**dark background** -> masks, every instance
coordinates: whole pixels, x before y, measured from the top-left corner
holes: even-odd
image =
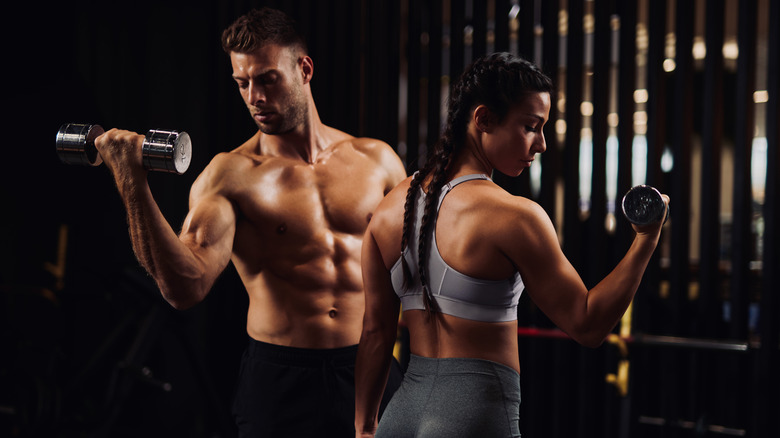
[[[46,5],[32,1],[4,5],[2,26],[4,138],[0,190],[0,436],[85,437],[234,437],[229,406],[245,336],[246,294],[231,265],[203,303],[186,312],[173,311],[135,260],[128,238],[125,213],[107,169],[64,165],[55,154],[55,134],[63,123],[98,123],[105,128],[185,130],[193,137],[193,162],[185,175],[149,174],[153,194],[174,230],[178,230],[186,214],[189,187],[214,154],[234,148],[256,131],[231,78],[229,60],[219,45],[221,30],[251,7],[266,4],[288,11],[306,32],[315,68],[312,90],[323,122],[356,135],[379,138],[398,148],[410,172],[416,169],[417,157],[439,134],[443,83],[458,74],[474,55],[509,48],[509,19],[513,1],[315,0],[204,2],[166,1],[104,2],[80,0]],[[539,203],[560,227],[567,256],[591,287],[618,262],[633,237],[627,223],[618,217],[616,234],[605,231],[607,106],[611,18],[620,17],[620,41],[634,41],[639,17],[647,27],[647,64],[636,65],[636,48],[622,43],[618,62],[619,142],[632,143],[635,77],[641,68],[647,77],[648,183],[671,195],[673,205],[664,240],[648,268],[635,302],[627,357],[610,343],[588,350],[558,335],[520,337],[523,437],[666,437],[723,436],[722,429],[757,437],[777,436],[778,351],[777,224],[777,82],[769,80],[766,114],[769,147],[763,267],[754,268],[749,156],[755,121],[753,94],[757,69],[767,68],[768,78],[778,78],[778,25],[760,40],[769,42],[765,63],[756,62],[756,24],[770,13],[769,23],[779,23],[780,0],[594,0],[519,0],[517,45],[521,56],[540,56],[543,68],[554,76],[573,112],[554,106],[547,132]],[[592,202],[588,215],[579,214],[579,134],[584,77],[589,77],[594,94]],[[705,62],[692,62],[693,33],[718,48],[728,36],[738,39],[740,58],[726,64],[720,50],[708,50]],[[604,378],[623,358],[631,361],[629,395],[621,396]],[[594,9],[594,75],[589,76],[583,63],[586,7]],[[521,327],[554,329],[525,295],[518,318]],[[630,188],[631,151],[620,147],[618,194]],[[668,33],[675,33],[676,71],[663,71]],[[530,197],[528,175],[505,183],[511,192]],[[725,223],[721,217],[720,194],[730,194],[733,218]],[[662,172],[659,158],[666,149],[674,156],[674,170]],[[699,261],[690,258],[689,236],[700,233]],[[554,119],[567,122],[565,138],[555,135]],[[558,32],[562,11],[569,17],[565,40]],[[722,161],[735,173],[728,184],[720,172]],[[759,309],[758,326],[750,324],[748,309]],[[706,17],[704,30],[694,25],[697,17]],[[399,90],[400,74],[409,88]]]

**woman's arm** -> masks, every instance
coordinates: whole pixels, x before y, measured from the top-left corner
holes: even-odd
[[[581,344],[591,347],[600,345],[619,321],[633,298],[649,261],[658,243],[662,226],[661,222],[641,227],[635,226],[636,235],[632,244],[623,258],[613,270],[593,288],[588,290],[581,278],[562,251],[554,228],[545,211],[537,204],[527,201],[522,206],[520,215],[516,220],[518,232],[510,234],[503,249],[520,271],[529,294],[536,305],[560,328]],[[665,200],[668,209],[668,196]]]
[[[392,287],[390,273],[386,267],[373,234],[371,224],[363,239],[362,256],[362,264],[365,295],[365,311],[362,331],[357,355],[355,371],[355,421],[356,437],[373,437],[376,430],[379,407],[386,384],[392,359],[392,352],[396,337],[400,302]]]

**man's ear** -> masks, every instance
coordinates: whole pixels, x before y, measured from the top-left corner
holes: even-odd
[[[478,131],[483,132],[490,132],[493,126],[493,115],[488,108],[484,105],[478,105],[474,110],[472,114],[473,120],[476,127]]]
[[[300,65],[303,78],[303,83],[306,84],[310,82],[313,76],[313,60],[308,56],[302,56],[299,60],[299,65]]]

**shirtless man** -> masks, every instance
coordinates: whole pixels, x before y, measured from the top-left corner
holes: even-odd
[[[250,295],[246,326],[250,341],[243,358],[233,412],[242,437],[354,436],[354,362],[365,308],[360,263],[361,239],[373,211],[385,194],[406,176],[398,155],[385,143],[374,139],[357,138],[321,123],[312,95],[313,60],[307,55],[305,42],[295,31],[291,19],[279,11],[264,9],[243,15],[224,32],[221,40],[233,66],[233,79],[260,131],[231,152],[217,154],[194,183],[190,194],[190,209],[179,235],[171,228],[153,199],[142,163],[142,135],[112,129],[96,140],[96,146],[113,175],[127,211],[131,240],[136,256],[157,283],[164,298],[176,309],[186,309],[202,301],[231,260]]]

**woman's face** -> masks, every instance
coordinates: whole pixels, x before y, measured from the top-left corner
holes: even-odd
[[[521,174],[523,170],[529,167],[534,160],[536,154],[546,151],[546,144],[543,132],[543,128],[548,119],[551,102],[550,94],[545,92],[527,94],[523,101],[511,107],[505,118],[499,122],[491,123],[483,137],[483,148],[487,158],[494,168],[509,176],[516,176]]]

